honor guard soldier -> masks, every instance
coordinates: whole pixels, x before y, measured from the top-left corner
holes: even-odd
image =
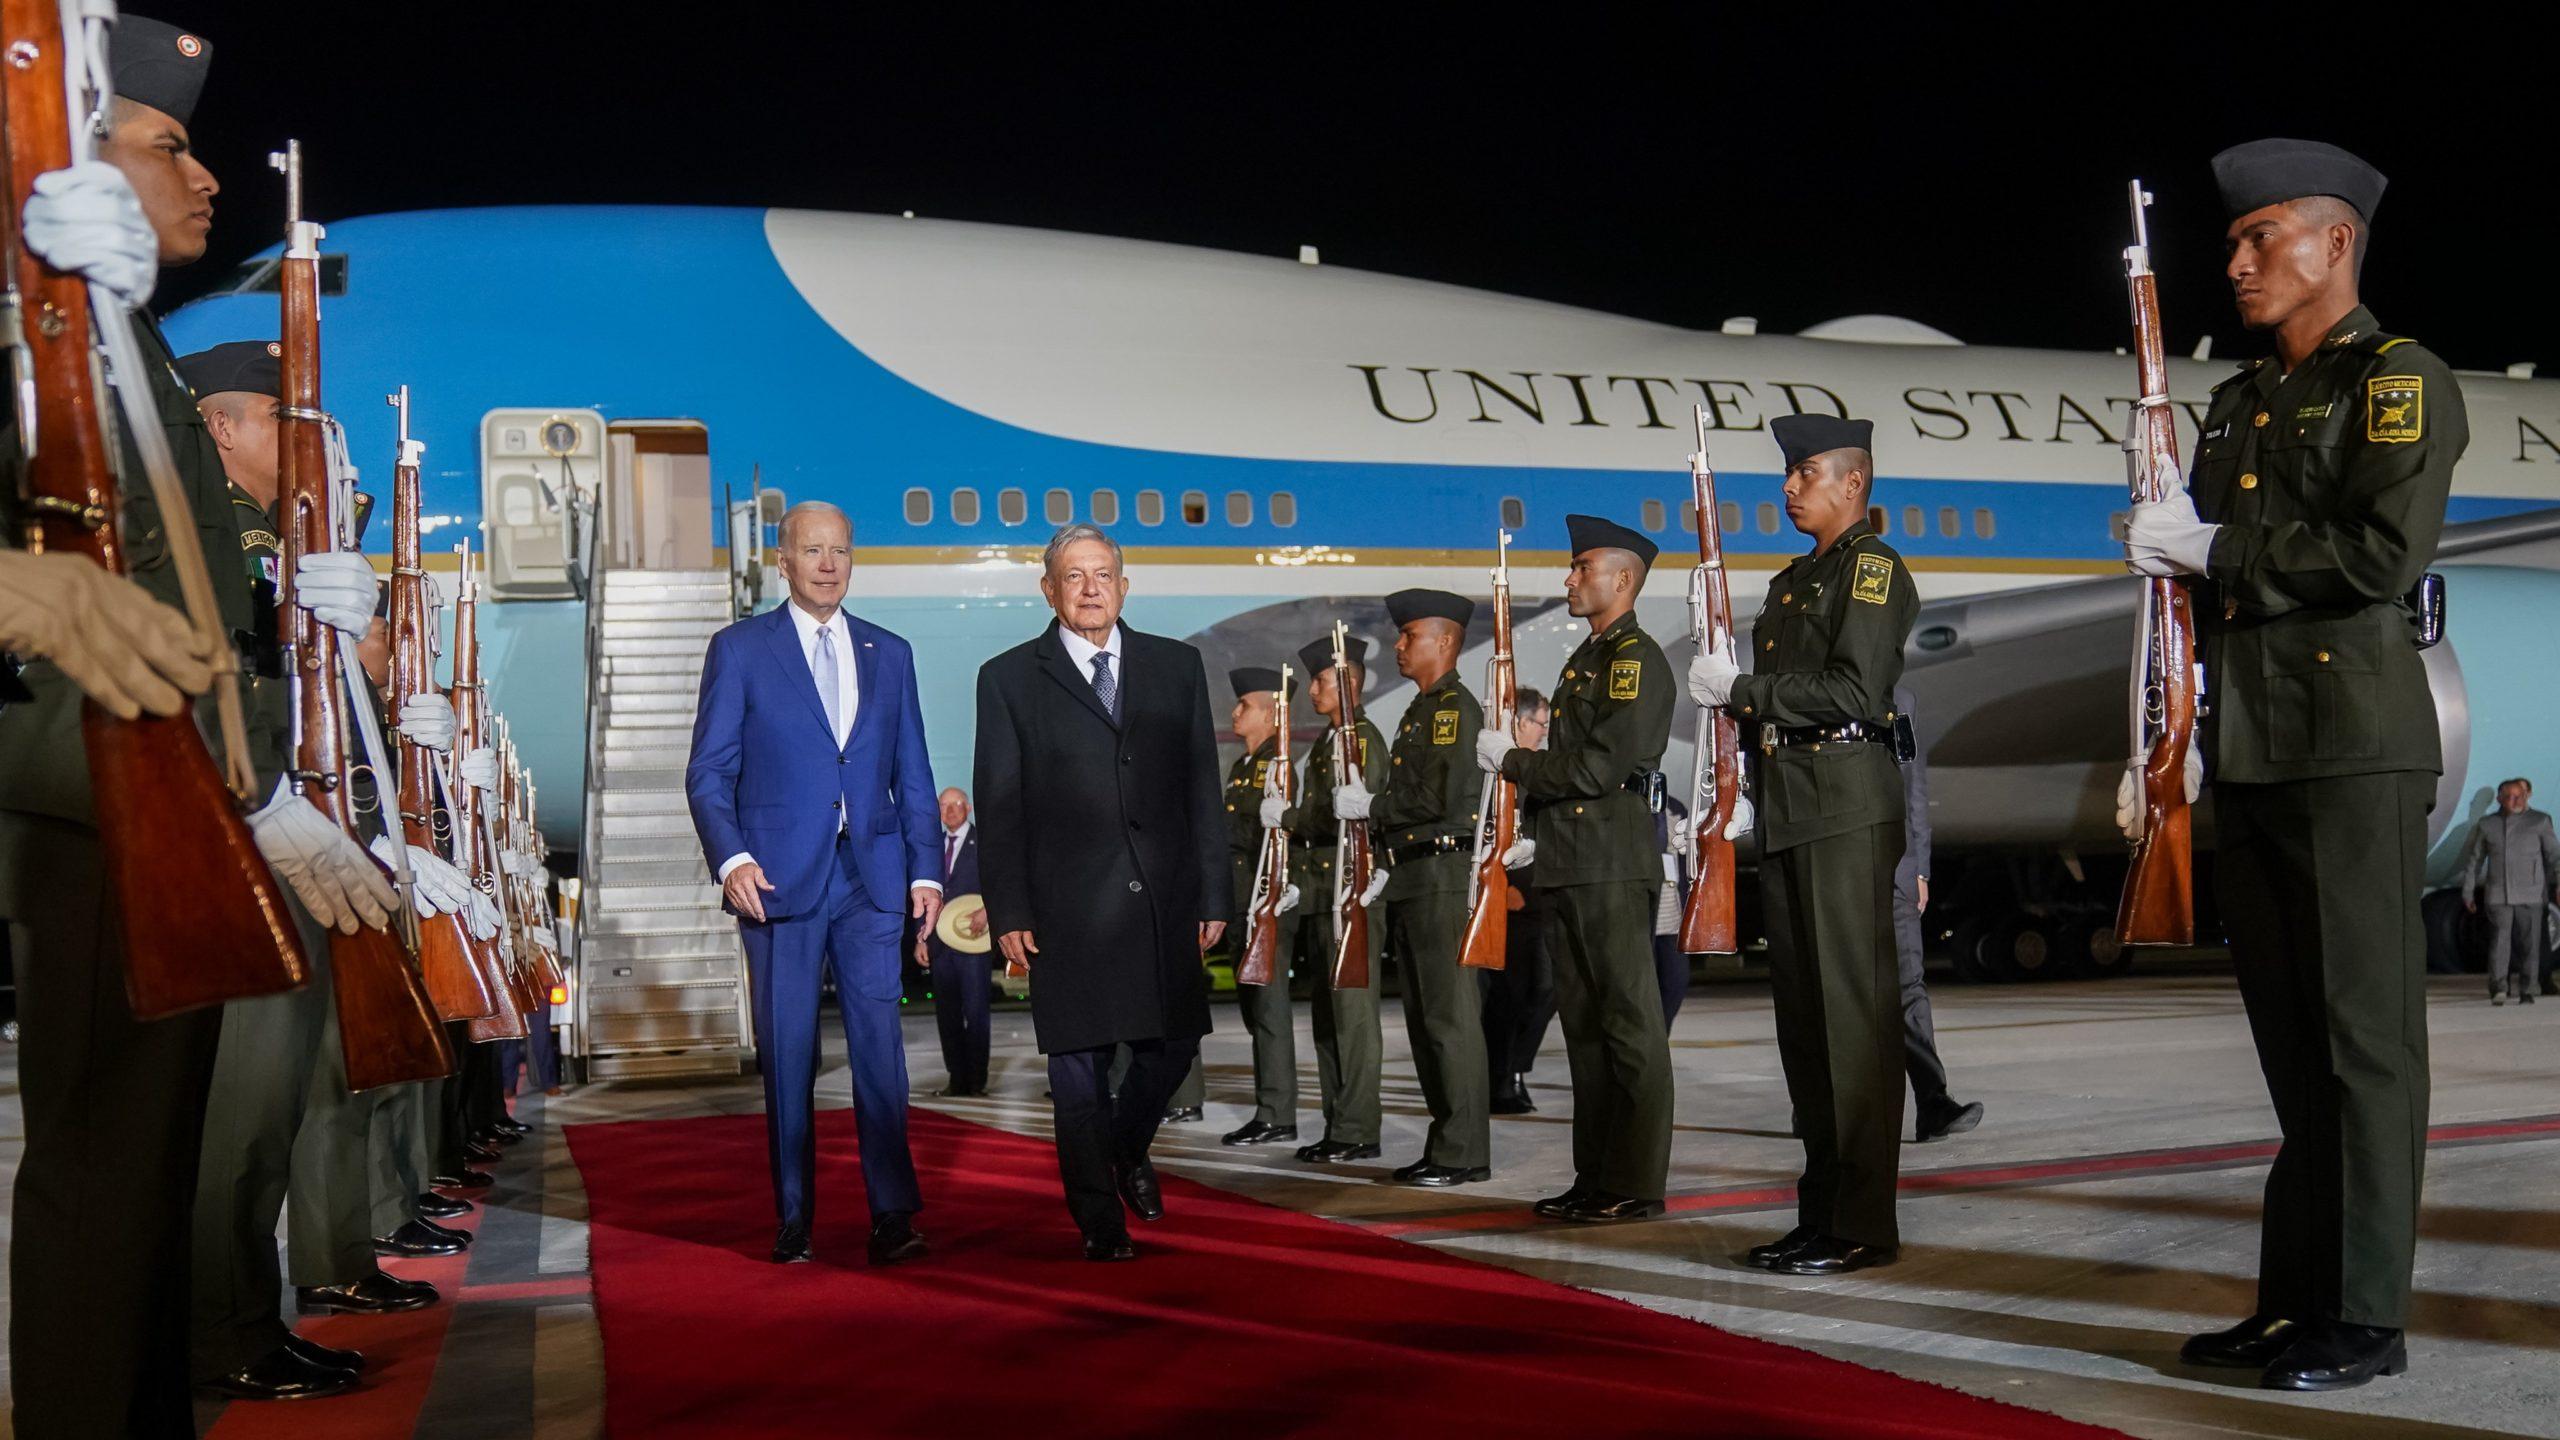
[[[2359,272],[2385,177],[2352,154],[2319,142],[2273,139],[2224,150],[2212,163],[2228,218],[2226,270],[2244,326],[2271,336],[2275,350],[2217,386],[2204,419],[2189,490],[2134,508],[2125,531],[2128,563],[2138,574],[2192,576],[2210,706],[2200,730],[2215,799],[2217,887],[2240,986],[2283,1140],[2266,1183],[2257,1312],[2233,1329],[2192,1338],[2181,1354],[2192,1363],[2261,1369],[2267,1388],[2330,1391],[2403,1370],[2429,1094],[2420,885],[2441,756],[2437,716],[2419,649],[2423,572],[2438,543],[2453,469],[2469,438],[2461,391],[2447,365],[2420,344],[2384,331],[2359,299]]]
[[[1319,1163],[1379,1157],[1381,1037],[1376,995],[1381,926],[1369,926],[1368,985],[1345,989],[1332,984],[1337,935],[1331,904],[1338,856],[1334,747],[1329,735],[1316,741],[1300,778],[1298,805],[1286,806],[1277,796],[1264,799],[1260,814],[1265,826],[1285,826],[1293,836],[1292,866],[1305,917],[1298,929],[1320,967],[1312,1017],[1326,1130],[1324,1139],[1294,1152],[1299,1161]],[[1307,644],[1297,654],[1313,708],[1328,721],[1338,720],[1345,685],[1356,698],[1365,679],[1366,639],[1352,637],[1346,646],[1347,668],[1335,666],[1329,634]],[[1362,783],[1373,792],[1385,787],[1388,747],[1364,714],[1355,733]]]
[[[1382,891],[1387,948],[1401,968],[1410,1047],[1431,1121],[1422,1158],[1393,1172],[1399,1182],[1440,1188],[1490,1179],[1489,1100],[1479,982],[1460,966],[1483,779],[1471,760],[1483,722],[1481,706],[1455,674],[1474,603],[1450,592],[1408,588],[1385,598],[1389,619],[1399,627],[1394,651],[1399,672],[1418,687],[1392,742],[1387,788],[1376,795],[1348,778],[1333,791],[1337,814],[1370,820],[1386,869]]]
[[[1265,833],[1260,817],[1275,761],[1290,742],[1279,730],[1275,694],[1283,683],[1279,669],[1249,666],[1228,672],[1236,694],[1230,726],[1246,749],[1228,772],[1224,795],[1233,886],[1240,914],[1228,933],[1239,956],[1250,935],[1256,871]],[[1253,1046],[1256,1110],[1250,1121],[1221,1137],[1223,1144],[1233,1147],[1296,1142],[1297,1071],[1288,967],[1296,945],[1299,908],[1291,903],[1288,874],[1273,877],[1273,883],[1283,886],[1273,973],[1269,985],[1237,985],[1238,1004]]]
[[[1592,1221],[1650,1218],[1663,1213],[1673,1112],[1673,1082],[1652,949],[1653,920],[1663,873],[1654,836],[1654,812],[1663,789],[1659,771],[1675,708],[1672,673],[1660,647],[1636,622],[1635,606],[1658,546],[1633,530],[1598,517],[1566,516],[1573,561],[1565,582],[1568,611],[1588,623],[1591,633],[1571,655],[1553,692],[1549,749],[1530,751],[1499,731],[1480,731],[1475,749],[1482,769],[1499,771],[1519,786],[1527,835],[1504,860],[1514,866],[1532,861],[1553,955],[1556,1009],[1563,1022],[1572,1081],[1574,1182],[1567,1192],[1536,1202],[1542,1217]]]
[[[1903,1099],[1904,1032],[1891,895],[1904,846],[1904,784],[1897,762],[1892,695],[1919,603],[1906,566],[1866,520],[1874,484],[1870,421],[1795,414],[1770,423],[1783,454],[1786,513],[1817,547],[1776,573],[1752,627],[1752,674],[1742,674],[1732,656],[1705,651],[1691,663],[1690,687],[1699,704],[1727,707],[1742,725],[1745,749],[1755,752],[1761,883],[1778,1039],[1796,1122],[1806,1150],[1796,1229],[1744,1257],[1758,1268],[1796,1275],[1834,1275],[1892,1261],[1899,1254],[1895,1199]]]

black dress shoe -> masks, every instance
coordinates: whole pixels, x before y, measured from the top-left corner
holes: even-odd
[[[421,1219],[405,1223],[389,1235],[374,1238],[373,1246],[377,1255],[400,1257],[442,1256],[461,1253],[468,1245],[468,1236],[454,1234]]]
[[[772,1262],[778,1264],[802,1263],[813,1260],[810,1231],[806,1225],[786,1224],[779,1226],[771,1254]]]
[[[1426,1157],[1396,1168],[1390,1172],[1390,1178],[1394,1181],[1401,1183],[1409,1181],[1413,1176],[1428,1168],[1431,1162]]]
[[[2183,1363],[2215,1367],[2264,1369],[2300,1337],[2304,1328],[2289,1318],[2257,1314],[2228,1329],[2191,1336],[2182,1346],[2179,1357]]]
[[[493,1184],[493,1177],[485,1172],[466,1168],[452,1175],[436,1175],[431,1183],[438,1189],[485,1189]]]
[[[1574,1221],[1595,1223],[1656,1218],[1665,1213],[1665,1203],[1661,1198],[1647,1199],[1618,1196],[1605,1191],[1593,1190],[1580,1202],[1564,1210],[1563,1218]]]
[[[1229,1146],[1248,1146],[1294,1142],[1299,1134],[1294,1126],[1277,1126],[1255,1119],[1221,1137],[1221,1144]]]
[[[2516,997],[2519,1003],[2528,1005],[2536,1003],[2537,995],[2535,990],[2527,988],[2518,990]]]
[[[2397,1376],[2408,1368],[2403,1331],[2331,1321],[2309,1327],[2269,1365],[2261,1379],[2261,1388],[2317,1392],[2361,1387],[2377,1375]]]
[[[1743,1263],[1764,1270],[1773,1268],[1775,1262],[1812,1240],[1818,1238],[1818,1232],[1801,1224],[1776,1241],[1753,1247],[1741,1257]]]
[[[1383,1152],[1376,1142],[1358,1144],[1327,1139],[1301,1148],[1295,1152],[1295,1158],[1306,1163],[1331,1163],[1379,1157]]]
[[[1188,1106],[1167,1110],[1162,1118],[1162,1122],[1170,1124],[1197,1123],[1205,1119],[1204,1106]]]
[[[1804,1276],[1833,1276],[1891,1263],[1898,1258],[1898,1247],[1865,1245],[1830,1236],[1817,1236],[1772,1260],[1768,1267],[1773,1273]]]
[[[1489,1113],[1500,1115],[1515,1115],[1536,1113],[1536,1108],[1527,1088],[1525,1074],[1513,1075],[1506,1085],[1496,1087],[1489,1099]]]
[[[475,1139],[465,1145],[464,1155],[467,1161],[474,1165],[487,1165],[496,1163],[501,1157],[500,1151]]]
[[[508,1114],[494,1122],[493,1128],[519,1136],[529,1134],[534,1127]]]
[[[1533,1213],[1543,1218],[1556,1219],[1566,1218],[1568,1212],[1591,1197],[1594,1192],[1590,1186],[1578,1181],[1565,1192],[1539,1200],[1533,1204]]]
[[[341,1394],[355,1388],[359,1380],[354,1372],[315,1363],[286,1346],[280,1346],[247,1365],[203,1385],[203,1389],[235,1399],[260,1400],[285,1400],[318,1398]]]
[[[874,1218],[868,1245],[868,1258],[873,1265],[887,1265],[920,1259],[929,1252],[925,1239],[912,1225],[910,1217],[906,1213],[890,1212]]]
[[[1950,1101],[1941,1106],[1933,1106],[1920,1115],[1915,1126],[1915,1143],[1930,1143],[1970,1131],[1977,1127],[1983,1118],[1985,1107],[1979,1102],[1958,1105]]]
[[[415,1207],[421,1215],[435,1220],[453,1219],[469,1214],[476,1208],[471,1202],[439,1195],[431,1191],[415,1196]]]
[[[1151,1222],[1162,1218],[1165,1212],[1159,1181],[1150,1161],[1143,1158],[1119,1168],[1117,1178],[1119,1194],[1129,1208],[1143,1220]]]
[[[430,1305],[439,1297],[433,1286],[422,1282],[406,1281],[378,1272],[354,1282],[336,1286],[296,1287],[296,1303],[299,1313],[335,1313],[380,1314],[410,1311]]]
[[[493,1125],[471,1137],[473,1142],[489,1148],[501,1150],[521,1143],[524,1138],[523,1134]]]
[[[1132,1261],[1138,1256],[1129,1238],[1124,1234],[1115,1236],[1087,1237],[1084,1242],[1084,1257],[1091,1262],[1119,1262]]]
[[[1426,1163],[1416,1167],[1410,1167],[1401,1177],[1405,1183],[1428,1188],[1445,1188],[1463,1184],[1488,1181],[1491,1177],[1490,1167],[1453,1167]]]
[[[327,1346],[303,1336],[289,1332],[284,1339],[284,1347],[312,1364],[360,1375],[366,1367],[366,1358],[358,1351]]]

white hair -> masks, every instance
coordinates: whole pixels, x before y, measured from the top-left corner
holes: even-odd
[[[1065,550],[1075,544],[1089,541],[1105,545],[1111,552],[1115,570],[1125,570],[1121,545],[1100,527],[1085,523],[1075,523],[1061,527],[1048,542],[1044,551],[1044,574],[1054,575],[1059,559]]]
[[[849,545],[852,532],[851,520],[838,506],[822,501],[809,500],[796,503],[788,509],[779,523],[778,534],[780,547],[786,554],[792,550],[792,533],[796,522],[813,517],[831,517],[845,525]]]

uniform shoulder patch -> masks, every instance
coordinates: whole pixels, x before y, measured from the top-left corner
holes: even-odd
[[[1856,568],[1851,593],[1855,600],[1878,604],[1887,604],[1895,562],[1884,556],[1861,554],[1856,558]]]
[[[1454,745],[1457,741],[1460,724],[1460,713],[1455,710],[1441,710],[1435,712],[1432,718],[1431,743],[1436,746]]]
[[[1609,671],[1607,690],[1608,698],[1615,702],[1638,699],[1642,664],[1638,658],[1612,660]]]
[[[244,551],[281,550],[281,539],[272,531],[260,530],[245,530],[240,534]]]
[[[2407,443],[2423,438],[2423,377],[2412,375],[2374,376],[2367,381],[2367,440],[2382,443]]]
[[[1252,781],[1252,785],[1257,788],[1263,788],[1267,787],[1271,762],[1267,759],[1256,762]]]

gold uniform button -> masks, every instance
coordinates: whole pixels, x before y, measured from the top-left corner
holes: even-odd
[[[2239,480],[2240,489],[2247,490],[2256,488],[2259,482],[2259,477],[2253,472],[2243,474]]]
[[[2267,412],[2258,412],[2254,418],[2252,426],[2263,427],[2269,423],[2270,417]]]
[[[1788,604],[1792,602],[1792,592],[1782,594],[1781,600],[1780,604]]]
[[[1774,640],[1764,641],[1764,651],[1769,651],[1774,650]]]
[[[2320,663],[2326,664],[2330,662],[2331,658],[2330,652],[2323,650],[2316,653],[2316,660]]]
[[[1584,813],[1584,807],[1580,805],[1574,806],[1574,813],[1578,815]]]

